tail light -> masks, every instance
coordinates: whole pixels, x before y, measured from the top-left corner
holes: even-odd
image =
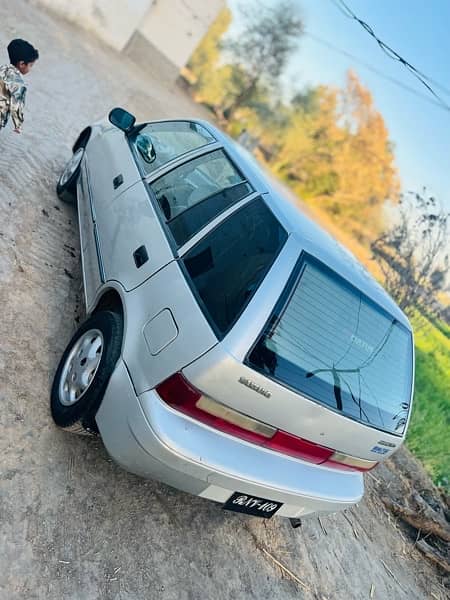
[[[238,413],[219,404],[204,396],[185,379],[181,373],[177,373],[160,384],[156,389],[160,397],[168,404],[174,408],[195,419],[222,431],[256,444],[261,445],[277,431],[273,428],[269,428],[263,424]],[[266,427],[266,431],[257,425]]]
[[[228,407],[204,395],[189,383],[181,373],[176,373],[155,388],[162,400],[175,409],[195,419],[221,431],[263,447],[316,464],[321,464],[341,470],[366,471],[376,466],[377,462],[371,461],[350,456],[301,438],[273,427]]]

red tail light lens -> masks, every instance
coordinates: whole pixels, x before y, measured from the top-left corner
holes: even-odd
[[[190,385],[181,373],[177,373],[172,376],[163,382],[156,388],[159,395],[166,403],[188,414],[190,413],[190,409],[195,406],[196,402],[200,399],[202,395],[197,389]]]
[[[317,464],[321,464],[332,456],[335,451],[328,448],[308,441],[283,431],[278,430],[275,434],[273,438],[268,441],[265,446],[273,450]]]
[[[205,396],[188,382],[181,373],[176,373],[155,388],[163,401],[177,410],[214,428],[239,438],[275,451],[316,464],[321,464],[341,470],[360,471],[366,471],[376,466],[377,462],[361,459],[344,454],[277,429],[225,406]]]

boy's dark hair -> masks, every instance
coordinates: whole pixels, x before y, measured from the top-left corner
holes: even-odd
[[[39,58],[39,53],[31,44],[24,40],[20,39],[13,39],[9,44],[7,48],[8,53],[11,64],[15,66],[22,61],[27,64],[33,62]]]

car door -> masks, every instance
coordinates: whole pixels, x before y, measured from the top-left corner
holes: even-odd
[[[174,259],[173,251],[162,228],[157,214],[151,202],[144,182],[140,181],[109,202],[108,207],[96,211],[97,224],[102,262],[106,280],[115,280],[121,283],[127,292],[134,289],[157,271]]]
[[[87,307],[89,307],[95,296],[98,289],[103,282],[111,278],[108,257],[111,251],[110,245],[111,237],[107,233],[110,227],[118,227],[113,218],[117,218],[113,210],[117,198],[126,190],[141,180],[141,175],[130,150],[128,142],[123,132],[114,127],[92,138],[87,146],[86,151],[82,181],[79,192],[82,198],[81,207],[79,203],[80,232],[81,225],[90,222],[89,227],[83,226],[86,248],[82,249],[85,291]]]
[[[86,150],[89,187],[93,202],[94,210],[97,216],[104,216],[109,211],[110,203],[126,189],[141,179],[140,171],[131,153],[127,138],[123,132],[115,128],[111,128],[102,134],[93,138],[87,146]]]
[[[97,216],[101,241],[109,250],[103,254],[103,267],[108,278],[120,281],[126,290],[131,290],[172,261],[179,248],[193,238],[199,231],[222,213],[252,194],[253,188],[227,157],[222,149],[217,149],[175,164],[169,171],[161,175],[155,172],[153,181],[140,181],[126,190],[110,203],[109,214],[104,216],[108,223],[103,224]]]
[[[184,155],[183,161],[189,159],[189,152],[210,144],[214,144],[214,138],[200,125],[184,121],[170,121],[139,126],[134,134],[127,139],[121,131],[112,130],[99,139],[89,153],[89,172],[94,211],[95,227],[98,234],[98,244],[106,280],[118,280],[127,291],[136,287],[174,258],[174,253],[160,221],[159,209],[152,203],[144,176],[166,169],[167,164],[176,163]]]

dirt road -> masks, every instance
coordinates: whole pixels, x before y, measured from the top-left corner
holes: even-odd
[[[114,105],[127,106],[143,119],[198,114],[200,110],[177,89],[162,88],[157,82],[141,79],[137,68],[90,37],[23,0],[0,0],[0,44],[2,51],[9,39],[21,35],[37,45],[42,56],[29,78],[30,89],[24,133],[20,136],[10,132],[0,134],[0,507],[0,600],[138,600],[158,598],[162,600],[254,598],[262,599],[404,599],[441,598],[433,572],[403,541],[372,492],[375,480],[367,478],[370,492],[361,505],[345,514],[306,519],[301,529],[293,530],[287,522],[275,519],[267,523],[224,512],[216,505],[126,473],[110,461],[99,440],[83,439],[57,430],[50,420],[48,404],[49,388],[56,362],[81,315],[78,235],[75,211],[57,201],[54,191],[55,181],[69,154],[70,145],[82,126],[106,113]],[[280,561],[303,582],[303,586],[282,572],[273,559]]]

